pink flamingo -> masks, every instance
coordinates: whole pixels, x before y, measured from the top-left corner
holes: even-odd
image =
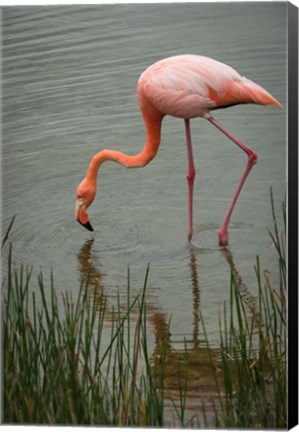
[[[146,140],[143,150],[135,156],[129,156],[117,151],[103,150],[93,156],[90,163],[85,177],[76,190],[76,204],[75,217],[87,230],[94,231],[88,219],[87,209],[94,200],[96,193],[96,181],[99,168],[103,162],[108,160],[116,162],[128,168],[143,167],[149,163],[156,155],[160,144],[162,119],[166,114],[184,119],[187,144],[188,160],[188,171],[187,175],[188,187],[188,215],[189,219],[188,242],[192,240],[193,226],[193,189],[195,174],[190,127],[190,119],[197,117],[205,118],[242,149],[247,155],[248,159],[246,167],[218,234],[220,246],[226,246],[228,242],[228,224],[239,194],[252,167],[257,161],[257,154],[249,148],[224,127],[210,114],[211,110],[228,107],[238,104],[253,103],[261,105],[273,104],[282,107],[282,105],[265,90],[260,86],[246,78],[241,76],[232,68],[227,65],[207,57],[194,55],[180,55],[161,60],[152,65],[143,72],[139,79],[137,89],[138,101],[145,125],[146,133]]]

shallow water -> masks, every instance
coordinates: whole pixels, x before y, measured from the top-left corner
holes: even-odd
[[[96,232],[92,235],[73,220],[75,189],[85,174],[91,156],[103,148],[115,149],[130,154],[140,152],[144,141],[144,128],[136,98],[136,84],[139,76],[148,65],[162,58],[182,53],[203,54],[225,62],[264,87],[282,103],[286,104],[286,4],[197,4],[110,5],[58,7],[9,7],[2,9],[3,42],[2,125],[2,230],[6,228],[13,215],[17,215],[11,235],[15,263],[26,262],[37,272],[42,268],[47,279],[52,268],[56,287],[60,291],[70,290],[75,297],[92,261],[92,279],[97,281],[111,305],[115,304],[118,291],[126,302],[127,268],[130,264],[132,296],[141,290],[148,262],[150,267],[147,297],[149,326],[154,347],[155,336],[171,318],[172,345],[181,349],[186,338],[192,346],[198,345],[203,337],[198,317],[201,309],[213,346],[218,347],[218,307],[229,298],[230,268],[226,255],[218,247],[217,232],[246,163],[246,156],[208,122],[198,118],[191,123],[197,174],[195,182],[194,223],[194,247],[187,244],[187,159],[183,121],[169,117],[164,120],[162,141],[157,158],[142,170],[127,170],[113,163],[104,164],[101,168],[96,199],[88,214]],[[230,247],[236,267],[250,295],[256,295],[254,268],[256,254],[260,255],[262,268],[266,268],[275,279],[277,268],[275,252],[266,230],[272,226],[269,190],[272,185],[278,210],[285,195],[286,175],[286,112],[276,107],[245,105],[215,112],[215,117],[258,153],[258,162],[250,174],[233,215],[230,226]]]

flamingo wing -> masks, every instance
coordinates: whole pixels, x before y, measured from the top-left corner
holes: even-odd
[[[183,118],[192,118],[205,115],[212,109],[229,106],[241,103],[255,103],[265,105],[270,103],[279,104],[274,98],[260,86],[242,76],[228,65],[204,56],[188,55],[172,57],[159,61],[148,68],[140,77],[138,84],[138,97],[141,107],[144,99],[161,113]]]

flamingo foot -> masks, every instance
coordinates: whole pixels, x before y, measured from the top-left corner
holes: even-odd
[[[220,229],[218,232],[219,246],[222,247],[227,247],[228,245],[228,232],[226,230]]]
[[[192,232],[189,233],[187,238],[189,243],[191,242],[192,238]]]

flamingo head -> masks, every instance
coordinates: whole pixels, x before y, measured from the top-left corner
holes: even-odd
[[[87,208],[90,206],[94,199],[96,194],[96,190],[95,186],[89,181],[85,178],[77,187],[76,194],[75,218],[75,219],[89,231],[94,231],[89,221],[88,213],[87,212]]]

